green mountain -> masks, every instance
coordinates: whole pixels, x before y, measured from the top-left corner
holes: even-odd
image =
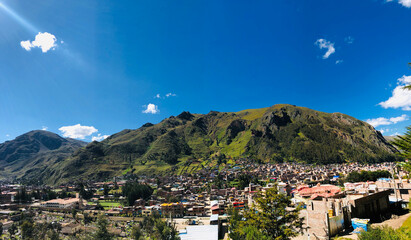
[[[172,116],[155,125],[148,123],[136,130],[125,130],[113,135],[101,142],[92,142],[68,158],[50,165],[42,172],[44,180],[50,183],[81,179],[102,179],[131,172],[149,174],[166,174],[192,172],[205,166],[214,161],[232,162],[232,159],[249,158],[258,161],[274,161],[278,162],[291,161],[322,164],[350,162],[369,162],[390,161],[395,159],[397,150],[377,131],[370,125],[347,115],[339,113],[326,113],[312,110],[307,108],[281,104],[267,108],[247,110],[234,113],[218,112],[213,111],[207,114],[192,114],[186,111],[176,117]]]
[[[56,134],[47,131],[37,130],[22,135],[11,141],[7,141],[0,145],[0,180],[7,178],[30,179],[37,179],[42,176],[43,171],[53,164],[56,164],[70,156],[78,149],[87,145],[87,143],[72,139],[63,138]]]

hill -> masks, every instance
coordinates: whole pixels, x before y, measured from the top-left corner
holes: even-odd
[[[52,165],[64,160],[80,148],[88,144],[87,143],[73,139],[69,139],[63,138],[56,134],[47,131],[37,130],[36,131],[32,131],[17,137],[16,139],[0,144],[0,179],[12,177],[24,180],[25,179],[35,179],[42,175],[44,170],[49,168]]]
[[[177,116],[172,116],[157,124],[148,123],[136,130],[125,130],[113,135],[101,142],[93,142],[78,151],[64,161],[58,162],[43,172],[45,180],[50,183],[80,179],[102,179],[131,172],[149,174],[167,174],[189,172],[200,168],[212,161],[231,161],[238,158],[250,158],[259,161],[274,161],[278,162],[291,161],[321,164],[349,162],[367,162],[390,161],[395,159],[397,150],[377,131],[370,125],[347,115],[339,113],[326,113],[291,105],[280,104],[267,108],[246,110],[234,113],[212,111],[207,114],[192,114],[188,112],[184,112]]]

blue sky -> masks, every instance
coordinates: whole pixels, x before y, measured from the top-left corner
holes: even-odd
[[[411,61],[411,0],[339,0],[284,0],[251,2],[247,1],[135,1],[88,0],[84,1],[56,0],[0,0],[0,143],[31,130],[44,128],[60,134],[88,141],[126,129],[135,129],[147,122],[156,123],[167,117],[186,111],[197,113],[207,113],[211,110],[233,112],[245,109],[265,107],[280,103],[287,103],[327,112],[342,112],[362,120],[368,120],[387,135],[402,133],[411,122],[411,93],[403,92],[400,86],[411,82],[411,70],[406,64]]]

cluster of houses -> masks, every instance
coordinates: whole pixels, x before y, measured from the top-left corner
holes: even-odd
[[[375,182],[345,183],[344,188],[336,186],[339,178],[353,171],[361,171],[392,170],[392,163],[385,163],[368,165],[356,164],[344,164],[321,166],[314,166],[290,163],[284,164],[257,164],[250,161],[243,161],[222,169],[218,167],[201,170],[195,174],[189,174],[182,176],[154,177],[140,177],[138,182],[152,186],[155,190],[150,199],[137,199],[132,206],[114,207],[104,212],[108,216],[129,216],[136,217],[149,215],[156,212],[167,218],[182,218],[207,217],[211,220],[203,226],[193,226],[192,221],[181,229],[181,238],[190,239],[190,234],[197,234],[217,229],[217,236],[222,237],[223,226],[227,216],[228,208],[236,208],[241,209],[252,206],[254,194],[271,187],[277,187],[280,193],[291,196],[294,202],[303,204],[305,207],[301,214],[305,219],[305,224],[310,227],[303,234],[309,236],[321,238],[329,235],[335,235],[351,225],[351,218],[360,218],[371,219],[380,217],[408,202],[411,195],[411,183],[407,180],[380,179]],[[105,200],[122,201],[124,197],[111,195],[105,196],[99,191],[94,193],[93,197],[88,203],[77,195],[73,198],[36,201],[30,206],[42,209],[49,209],[66,211],[72,208],[79,208],[87,211],[92,211],[98,201]],[[2,184],[0,198],[0,210],[7,211],[17,204],[14,200],[20,185]],[[244,174],[260,181],[249,184],[243,189],[225,184],[219,186],[215,183],[217,178],[223,179],[224,183],[235,181],[239,176]],[[89,183],[89,188],[101,189],[105,186],[121,188],[126,181],[121,179],[110,182],[99,182]],[[74,185],[58,186],[69,191],[74,191]],[[28,186],[26,190],[31,191],[36,188]],[[10,218],[5,219],[3,215],[3,222],[10,222]]]

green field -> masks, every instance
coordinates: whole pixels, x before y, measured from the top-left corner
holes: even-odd
[[[108,210],[115,207],[122,206],[122,204],[118,202],[110,201],[106,201],[102,200],[104,201],[99,201],[100,205],[104,207],[105,210]]]

